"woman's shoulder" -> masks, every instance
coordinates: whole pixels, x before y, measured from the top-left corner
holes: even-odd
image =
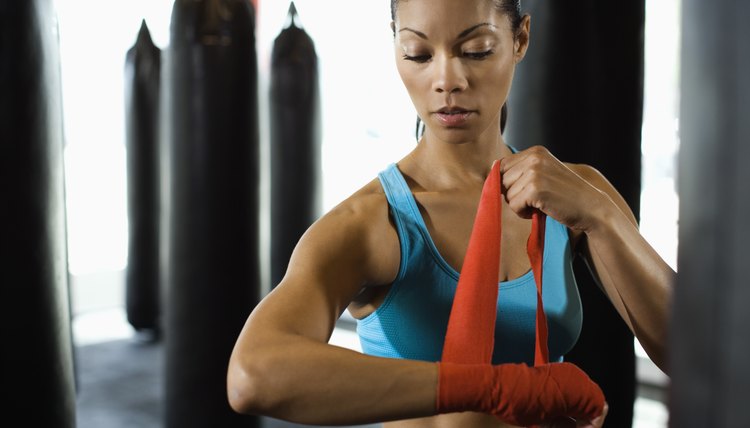
[[[311,228],[310,237],[317,240],[322,239],[339,247],[344,251],[353,254],[360,254],[362,263],[366,267],[368,282],[378,284],[385,283],[394,278],[398,267],[398,236],[390,220],[386,196],[377,178],[363,186],[323,215]]]
[[[352,239],[357,242],[364,243],[384,234],[384,229],[390,227],[387,198],[379,181],[376,177],[344,199],[319,218],[312,228],[320,228],[329,230],[331,234],[347,234],[347,240]]]
[[[336,214],[345,213],[353,220],[358,221],[367,220],[372,216],[377,214],[378,209],[387,210],[387,201],[385,193],[378,178],[375,178],[354,192],[331,209],[328,214]]]
[[[594,187],[614,198],[621,198],[621,196],[617,190],[604,174],[592,165],[580,163],[570,163],[566,162],[565,165]]]
[[[563,163],[582,178],[588,182],[601,190],[606,190],[601,188],[603,187],[611,186],[611,184],[605,176],[600,171],[590,164],[565,162]]]

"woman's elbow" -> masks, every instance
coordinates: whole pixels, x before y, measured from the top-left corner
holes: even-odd
[[[255,396],[256,396],[253,377],[245,370],[237,364],[230,363],[227,378],[227,396],[230,406],[235,412],[245,414],[253,414],[255,409],[257,408]]]
[[[247,358],[232,355],[227,374],[227,396],[230,406],[235,412],[245,414],[267,415],[271,412],[278,400],[273,390],[273,382],[269,379],[269,375],[274,370],[262,361],[269,359],[263,357]]]

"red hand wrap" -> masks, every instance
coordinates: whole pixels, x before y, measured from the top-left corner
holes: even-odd
[[[439,362],[438,413],[445,413],[471,410],[491,414],[506,422],[514,425],[525,426],[551,421],[564,416],[589,420],[602,414],[604,403],[604,396],[598,386],[578,367],[569,363],[553,363],[530,367],[525,364],[503,364],[494,366],[487,364],[460,364]]]
[[[502,202],[499,162],[495,162],[485,182],[470,240],[459,280],[446,334],[442,360],[439,364],[438,412],[479,411],[491,414],[511,424],[524,425],[539,423],[561,416],[591,419],[603,413],[604,399],[602,391],[582,370],[570,363],[548,363],[547,328],[542,299],[542,270],[545,224],[546,216],[540,212],[533,213],[532,228],[527,247],[537,288],[537,303],[535,357],[535,367],[519,364],[491,365],[497,307],[501,230]]]

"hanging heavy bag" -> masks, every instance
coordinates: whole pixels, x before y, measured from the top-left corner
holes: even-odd
[[[0,339],[2,343],[2,388],[4,392],[3,407],[7,418],[21,419],[24,426],[75,428],[75,394],[74,363],[71,333],[64,186],[62,113],[57,19],[51,0],[5,0],[0,3],[0,195],[2,202],[0,213],[0,287]]]
[[[249,0],[178,0],[173,4],[170,44],[167,53],[165,119],[167,128],[164,212],[166,281],[165,300],[165,414],[167,427],[246,427],[259,425],[259,417],[241,415],[231,410],[226,397],[226,370],[232,348],[245,321],[259,299],[258,221],[259,211],[258,181],[259,175],[257,67],[254,12]]]
[[[158,333],[160,310],[159,269],[159,151],[158,138],[161,50],[153,44],[147,25],[143,20],[135,45],[126,52],[125,77],[125,100],[128,206],[128,260],[125,277],[125,305],[127,320],[135,330]]]
[[[287,18],[289,24],[275,39],[272,55],[270,80],[271,149],[271,285],[276,286],[285,274],[290,256],[300,237],[317,217],[320,175],[320,113],[318,81],[317,58],[313,41],[300,25],[296,9],[292,1]]]

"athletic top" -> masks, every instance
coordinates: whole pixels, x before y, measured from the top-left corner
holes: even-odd
[[[448,321],[459,277],[459,273],[446,262],[436,248],[409,187],[395,162],[378,175],[383,187],[399,237],[401,256],[398,274],[382,304],[370,315],[357,321],[357,330],[363,353],[376,356],[436,362],[440,360]],[[572,256],[567,228],[547,215],[543,264],[543,301],[548,324],[548,344],[550,361],[560,361],[578,340],[582,325],[582,308],[572,266]],[[531,269],[520,277],[499,283],[498,304],[493,355],[493,364],[513,362],[533,365],[535,344],[536,287]]]

